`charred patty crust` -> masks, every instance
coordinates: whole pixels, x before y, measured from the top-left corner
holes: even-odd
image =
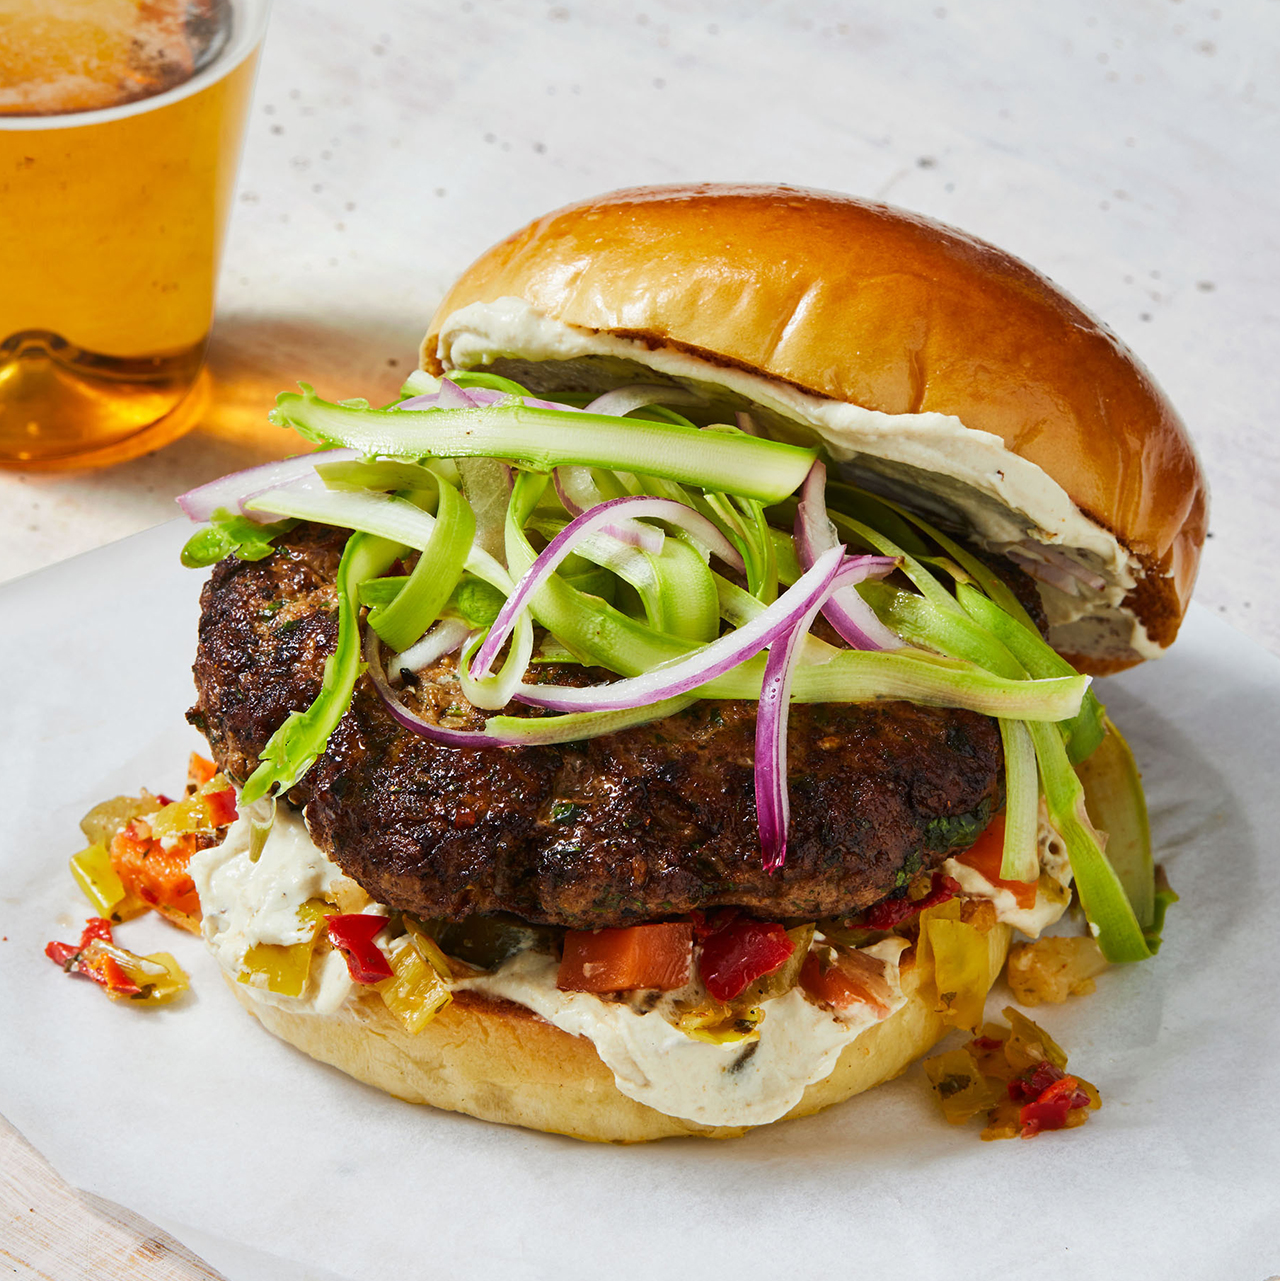
[[[796,705],[791,709],[788,744],[791,821],[786,867],[772,876],[762,871],[753,786],[755,703],[707,700],[662,721],[585,742],[548,747],[462,750],[438,745],[404,730],[387,712],[364,676],[326,751],[291,794],[318,844],[380,903],[425,917],[460,919],[474,913],[511,912],[533,922],[592,929],[728,904],[771,919],[826,916],[858,910],[890,894],[974,839],[1001,801],[1002,749],[996,722],[974,713],[904,703]],[[187,718],[205,734],[221,769],[243,782],[269,737],[290,712],[310,705],[337,637],[335,575],[346,532],[302,524],[261,562],[220,562],[204,587],[195,672],[198,699]],[[405,692],[405,703],[421,714],[477,727],[483,714],[464,706],[450,660],[444,660]],[[575,684],[591,676],[579,667],[538,667],[529,678]],[[514,704],[506,714],[537,714]]]

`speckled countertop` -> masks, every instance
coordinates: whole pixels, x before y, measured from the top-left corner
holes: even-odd
[[[105,472],[55,476],[0,473],[1,579],[15,577],[172,517],[172,494],[225,471],[289,451],[290,439],[263,421],[274,392],[303,377],[327,394],[386,398],[414,363],[417,340],[450,278],[489,244],[542,210],[616,186],[690,179],[783,181],[859,193],[919,210],[996,242],[1036,265],[1113,326],[1167,389],[1198,441],[1213,490],[1212,528],[1197,597],[1241,630],[1280,652],[1275,506],[1280,496],[1280,436],[1270,421],[1280,394],[1280,191],[1274,173],[1280,141],[1280,7],[1274,0],[1162,0],[1112,7],[1073,0],[1050,6],[1003,1],[864,3],[641,0],[636,4],[278,0],[259,79],[226,257],[210,362],[217,386],[210,416],[192,435],[156,454]],[[138,1228],[112,1236],[83,1201],[57,1202],[50,1176],[25,1155],[11,1201],[61,1215],[57,1247],[29,1231],[14,1264],[17,1276],[84,1276],[66,1234],[78,1232],[99,1251],[99,1275],[206,1276],[174,1255],[141,1272]],[[16,1207],[0,1211],[0,1238],[19,1225]],[[108,1237],[131,1262],[110,1264]]]

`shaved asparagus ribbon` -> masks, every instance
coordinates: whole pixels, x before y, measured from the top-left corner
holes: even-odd
[[[289,789],[318,756],[347,706],[363,665],[391,715],[404,727],[443,746],[499,748],[575,741],[675,714],[699,697],[758,699],[755,776],[762,854],[769,871],[784,869],[788,826],[786,735],[790,703],[902,698],[997,716],[1005,749],[1007,806],[1003,876],[1034,879],[1039,796],[1067,842],[1081,896],[1105,954],[1120,961],[1150,953],[1087,817],[1072,765],[1098,742],[1100,709],[1082,678],[1044,643],[1006,586],[966,550],[904,508],[839,485],[829,510],[824,467],[812,451],[771,441],[743,414],[734,427],[698,428],[661,405],[700,406],[699,397],[680,388],[637,385],[572,405],[534,397],[516,383],[482,370],[443,380],[414,374],[397,406],[377,411],[360,400],[331,405],[305,390],[281,396],[272,420],[330,448],[204,485],[179,500],[192,520],[214,520],[217,544],[256,557],[300,518],[354,530],[337,578],[339,636],[318,700],[273,734],[245,791],[248,799]],[[482,729],[441,725],[407,709],[387,677],[378,630],[394,642],[393,671],[417,671],[459,648],[458,678],[471,704],[495,712],[514,699],[559,715],[489,716]],[[524,681],[536,621],[548,630],[544,653],[609,668],[621,679],[582,688]],[[474,631],[444,606],[468,574],[496,595],[494,623]],[[797,492],[792,538],[770,526],[764,507]],[[809,631],[820,611],[851,650],[830,646]],[[422,552],[415,570],[381,577],[411,547]],[[373,610],[361,644],[358,605],[363,583]],[[711,557],[747,581],[747,590],[710,568]],[[915,591],[879,580],[897,567]],[[543,534],[548,545],[537,552],[526,530]],[[867,552],[848,556],[842,537]]]

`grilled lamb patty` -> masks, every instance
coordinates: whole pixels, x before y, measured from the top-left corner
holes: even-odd
[[[380,903],[428,918],[506,911],[538,923],[594,929],[729,904],[766,918],[818,917],[850,912],[882,899],[974,838],[1001,802],[1002,751],[996,723],[975,713],[896,702],[792,706],[788,739],[791,822],[786,867],[770,877],[761,867],[753,784],[755,703],[707,700],[662,721],[580,743],[546,747],[463,750],[440,746],[404,730],[387,712],[365,677],[326,751],[291,794],[318,844]],[[346,532],[302,524],[262,562],[220,562],[203,591],[195,676],[199,699],[187,718],[205,733],[220,767],[238,781],[249,777],[268,738],[290,712],[310,705],[338,633],[334,579]],[[406,703],[422,716],[448,716],[450,725],[480,726],[484,714],[464,706],[447,658],[405,692]],[[605,676],[574,666],[536,666],[528,678],[571,684]],[[513,704],[507,714],[538,714]]]

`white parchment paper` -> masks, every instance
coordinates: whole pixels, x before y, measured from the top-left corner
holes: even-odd
[[[990,1145],[942,1122],[918,1066],[897,1081],[814,1118],[782,1124],[729,1143],[674,1141],[634,1148],[585,1145],[401,1104],[277,1043],[237,1007],[195,939],[146,918],[119,930],[126,947],[172,950],[193,975],[193,997],[151,1012],[108,1003],[90,984],[66,979],[41,953],[49,938],[73,938],[87,911],[66,870],[81,814],[98,799],[141,787],[178,789],[195,735],[184,728],[200,577],[176,562],[187,529],[175,522],[0,589],[0,772],[6,801],[0,835],[0,1108],[73,1184],[151,1217],[232,1278],[589,1278],[838,1276],[983,1277],[1265,1278],[1280,1272],[1280,1016],[1277,1012],[1277,832],[1280,822],[1280,661],[1196,609],[1171,656],[1100,686],[1145,771],[1157,848],[1183,901],[1171,911],[1165,948],[1155,962],[1104,973],[1095,996],[1036,1013],[1102,1093],[1105,1106],[1082,1131]]]

